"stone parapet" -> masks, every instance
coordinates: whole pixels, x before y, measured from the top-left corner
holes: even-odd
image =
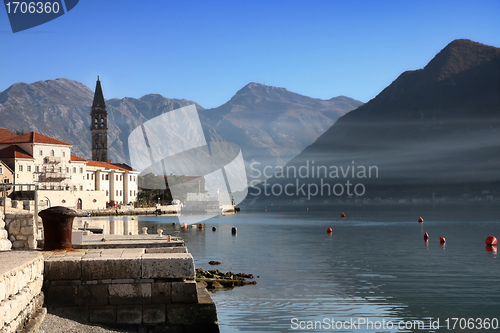
[[[2,264],[0,267],[0,333],[20,332],[29,323],[34,314],[40,312],[43,304],[43,295],[41,291],[43,282],[43,256],[37,252],[27,251],[9,251],[0,253],[0,260]]]

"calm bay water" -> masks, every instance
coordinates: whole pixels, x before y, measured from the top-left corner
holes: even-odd
[[[484,239],[491,234],[500,238],[500,209],[455,207],[447,208],[384,208],[372,209],[352,209],[346,212],[348,218],[340,219],[340,211],[319,211],[302,209],[294,211],[271,209],[267,212],[246,212],[205,220],[205,230],[172,228],[171,223],[176,221],[176,217],[138,217],[138,229],[146,225],[152,233],[157,227],[184,238],[198,268],[250,273],[256,275],[259,284],[220,291],[211,295],[217,304],[221,333],[244,332],[332,331],[347,332],[406,332],[415,331],[460,332],[496,331],[477,329],[479,321],[471,329],[459,330],[460,322],[456,323],[455,329],[448,330],[446,318],[500,318],[498,303],[500,299],[500,268],[497,254],[487,250]],[[374,326],[358,325],[333,329],[326,324],[332,320],[358,323],[363,318],[371,321]],[[411,325],[414,320],[424,321],[425,327],[406,329],[397,324]],[[323,326],[316,325],[316,329],[305,329],[310,321],[320,321]],[[429,243],[425,243],[422,236],[426,230],[430,235]],[[223,263],[216,267],[207,264],[212,259]],[[439,320],[439,328],[429,329],[429,320],[435,324]],[[439,236],[447,237],[446,245],[439,244]],[[420,214],[426,219],[423,224],[416,222]],[[236,236],[231,235],[232,226],[239,228]],[[331,236],[325,232],[328,226],[334,230]],[[216,233],[211,230],[212,226],[218,227]]]

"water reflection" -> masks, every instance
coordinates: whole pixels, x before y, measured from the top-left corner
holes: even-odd
[[[75,218],[73,225],[76,228],[84,228],[85,223],[87,225],[86,229],[104,229],[107,234],[122,235],[136,235],[140,233],[139,222],[135,217],[133,221],[131,217],[122,217],[116,218],[112,217],[98,218],[88,218]]]
[[[436,328],[428,328],[429,320],[439,321],[442,330],[445,318],[494,318],[498,316],[497,301],[500,297],[498,282],[499,265],[496,247],[484,247],[484,239],[491,234],[500,235],[500,224],[497,219],[498,212],[491,211],[490,217],[482,210],[482,221],[466,218],[456,210],[437,212],[430,210],[423,213],[425,229],[415,219],[415,212],[385,210],[382,214],[380,210],[370,212],[366,210],[346,212],[347,218],[341,219],[335,214],[314,211],[250,213],[244,212],[234,215],[206,220],[205,230],[173,228],[169,217],[138,217],[138,224],[133,227],[138,230],[145,225],[152,234],[157,228],[166,229],[165,233],[177,233],[184,238],[198,268],[213,269],[207,263],[213,259],[223,263],[217,267],[222,271],[243,272],[260,276],[257,285],[238,288],[211,295],[217,304],[221,333],[244,332],[280,332],[291,331],[291,319],[315,321],[330,318],[337,320],[348,320],[367,317],[373,321],[389,320],[393,322],[419,320],[425,321],[427,327],[421,331],[437,332]],[[409,329],[368,329],[334,330],[348,332],[383,332],[418,331]],[[422,245],[423,233],[427,230],[431,238]],[[447,238],[446,247],[440,244],[438,234]],[[238,237],[231,236],[232,226],[238,227]],[[324,231],[331,227],[331,235]]]

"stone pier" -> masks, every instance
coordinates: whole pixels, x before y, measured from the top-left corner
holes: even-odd
[[[28,215],[9,215],[7,225],[0,214],[0,243],[3,247],[0,251],[0,333],[37,332],[47,310],[74,320],[149,333],[219,332],[216,307],[205,287],[196,283],[194,261],[181,239],[176,237],[167,238],[156,235],[138,235],[128,236],[106,235],[106,241],[101,235],[84,236],[83,243],[76,245],[79,249],[51,251],[26,250],[11,250],[10,237],[19,243],[17,248],[31,248],[35,245],[28,236],[36,233],[36,227]]]
[[[184,247],[167,248],[129,248],[83,249],[45,253],[44,290],[47,308],[58,312],[71,313],[91,322],[98,323],[113,327],[139,326],[151,332],[219,332],[215,305],[204,287],[196,284],[193,256]]]

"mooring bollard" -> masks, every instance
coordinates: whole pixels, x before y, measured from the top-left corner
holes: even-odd
[[[142,228],[143,234],[147,234],[147,232],[148,228],[146,227],[144,227]]]
[[[163,230],[162,229],[158,229],[157,232],[159,237],[163,237]]]
[[[40,211],[38,215],[42,218],[44,233],[44,244],[43,251],[63,249],[72,249],[72,227],[74,218],[77,216],[77,212],[66,207],[56,206]]]

